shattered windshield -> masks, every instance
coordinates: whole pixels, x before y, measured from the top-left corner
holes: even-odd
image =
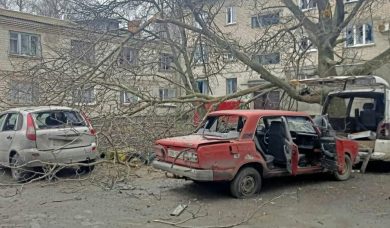
[[[238,138],[244,126],[246,121],[245,117],[234,115],[221,115],[219,116],[209,116],[206,121],[202,128],[201,127],[197,133],[197,134],[201,134],[205,136],[211,136],[219,138],[227,139]]]
[[[308,118],[304,117],[287,117],[287,121],[288,125],[290,131],[298,132],[311,133],[316,133],[315,128],[314,130],[313,124]]]

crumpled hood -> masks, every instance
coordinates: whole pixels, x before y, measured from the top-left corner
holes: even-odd
[[[229,140],[223,139],[215,139],[210,136],[206,136],[208,137],[206,138],[201,135],[198,135],[194,134],[192,135],[182,136],[169,138],[161,139],[156,141],[156,144],[164,145],[165,146],[170,146],[188,148],[196,148],[200,145],[204,144],[219,143],[229,142]]]

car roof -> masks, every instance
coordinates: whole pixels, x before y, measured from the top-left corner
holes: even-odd
[[[211,112],[209,115],[237,115],[249,117],[269,116],[310,116],[306,113],[302,112],[289,111],[277,110],[261,110],[255,109],[253,110],[224,110]]]
[[[29,107],[21,107],[9,109],[4,111],[5,112],[37,112],[41,111],[56,110],[74,110],[73,108],[62,106],[31,106]]]

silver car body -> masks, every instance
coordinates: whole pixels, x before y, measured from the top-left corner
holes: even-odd
[[[390,125],[390,86],[388,82],[381,77],[368,75],[369,76],[343,76],[331,77],[316,79],[312,79],[302,80],[298,82],[300,83],[310,85],[323,85],[331,87],[334,85],[340,87],[339,84],[344,85],[343,89],[333,91],[329,93],[326,102],[325,100],[324,108],[322,114],[327,114],[326,107],[328,103],[330,97],[335,96],[339,96],[341,97],[348,94],[350,96],[357,96],[360,94],[382,94],[384,103],[384,110],[383,115],[382,124]],[[383,139],[377,138],[371,141],[367,147],[370,147],[372,150],[371,160],[375,160],[390,161],[390,140],[388,135],[387,138]],[[360,151],[359,154],[363,157],[369,154],[365,151]],[[387,129],[387,134],[389,134],[389,129]],[[357,141],[360,142],[365,142],[361,141]]]
[[[68,107],[48,106],[41,106],[39,107],[29,107],[10,109],[0,114],[0,165],[6,166],[10,166],[11,157],[16,153],[21,157],[28,167],[34,167],[41,166],[46,163],[73,163],[94,160],[98,157],[96,147],[96,137],[91,130],[91,126],[88,120],[77,110]],[[27,137],[27,130],[28,115],[33,116],[35,131],[35,140],[32,140]],[[71,118],[74,120],[67,120],[62,124],[56,119],[52,127],[45,124],[53,120],[51,113],[58,113],[52,115],[64,115],[64,119]]]

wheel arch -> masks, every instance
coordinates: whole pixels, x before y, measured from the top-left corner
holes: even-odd
[[[11,150],[8,157],[9,166],[11,163],[11,158],[18,153],[17,152],[16,150]]]
[[[263,176],[263,172],[264,168],[262,164],[258,162],[249,162],[251,163],[246,163],[240,166],[240,168],[235,172],[234,177],[243,169],[247,167],[251,167],[257,170],[261,176],[262,178]]]

